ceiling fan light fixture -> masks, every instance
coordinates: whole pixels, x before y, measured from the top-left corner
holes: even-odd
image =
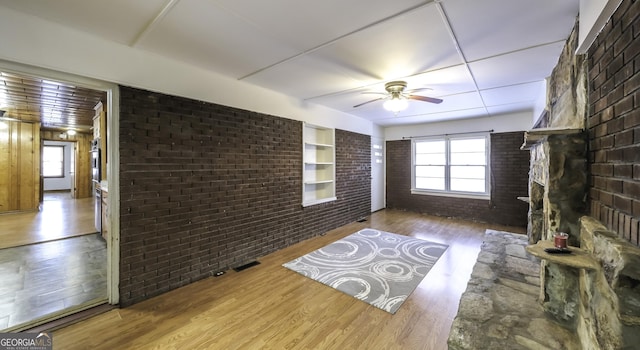
[[[383,106],[385,109],[394,113],[397,113],[401,111],[406,109],[408,106],[408,102],[406,99],[399,97],[394,97],[384,102]]]

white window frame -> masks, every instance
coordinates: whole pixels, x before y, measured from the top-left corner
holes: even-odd
[[[411,194],[453,197],[490,200],[491,196],[491,181],[490,176],[491,172],[490,165],[490,133],[472,133],[474,134],[454,135],[446,135],[429,137],[413,138],[411,152],[412,152],[411,171]],[[450,144],[451,140],[471,139],[476,139],[480,138],[485,138],[485,193],[475,192],[454,191],[450,190],[450,161],[451,157],[450,148]],[[416,143],[426,141],[445,141],[445,153],[446,157],[445,172],[445,190],[422,189],[416,188]]]

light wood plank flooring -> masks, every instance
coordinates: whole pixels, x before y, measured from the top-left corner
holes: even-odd
[[[50,241],[93,233],[97,231],[94,225],[94,198],[73,199],[66,193],[46,193],[44,198],[42,211],[33,212],[9,213],[0,215],[0,249]]]
[[[59,349],[404,349],[445,349],[449,330],[457,311],[460,295],[464,291],[479,250],[484,232],[486,228],[524,233],[524,228],[512,228],[434,217],[399,211],[385,210],[372,214],[365,223],[353,223],[261,258],[260,265],[238,272],[231,271],[222,276],[208,278],[124,309],[115,309],[54,332],[54,348]],[[448,248],[426,277],[395,315],[390,314],[282,267],[284,263],[366,227],[372,228],[448,244]]]
[[[30,322],[40,319],[48,319],[54,315],[85,304],[93,304],[107,301],[107,265],[106,242],[97,234],[94,234],[11,248],[0,249],[0,275],[3,283],[0,284],[0,330],[19,328]]]

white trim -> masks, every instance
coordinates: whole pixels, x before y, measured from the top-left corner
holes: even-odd
[[[119,89],[117,84],[76,75],[9,61],[0,59],[0,69],[9,72],[54,80],[94,90],[105,91],[107,95],[107,117],[108,129],[107,139],[109,155],[109,160],[107,174],[108,188],[108,204],[110,208],[110,238],[107,242],[108,265],[107,270],[107,292],[109,304],[117,304],[119,300],[119,262],[120,258],[119,243],[119,199],[119,173],[119,139],[117,131],[119,127]]]
[[[491,198],[489,193],[478,194],[474,193],[460,192],[442,192],[423,190],[415,189],[411,189],[411,194],[422,195],[436,196],[445,197],[466,198],[471,199],[490,200]]]
[[[415,138],[411,139],[411,194],[428,195],[448,197],[470,198],[490,200],[491,196],[491,177],[490,132],[479,132],[477,133],[470,133],[463,135],[446,135]],[[481,137],[485,138],[485,192],[481,193],[453,191],[449,190],[433,190],[416,188],[416,180],[415,169],[416,171],[415,158],[416,154],[415,145],[417,142],[426,141],[445,140],[445,155],[447,159],[445,167],[445,188],[450,188],[450,175],[448,171],[450,164],[450,151],[449,146],[451,140],[468,139],[476,139]]]

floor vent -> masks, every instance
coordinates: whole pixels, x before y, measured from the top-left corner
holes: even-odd
[[[357,222],[366,222],[367,220],[367,219],[363,217],[363,218],[358,219]]]
[[[234,271],[239,272],[241,271],[249,268],[261,264],[257,261],[253,261],[253,262],[248,263],[244,265],[239,266],[235,268],[233,268]]]

